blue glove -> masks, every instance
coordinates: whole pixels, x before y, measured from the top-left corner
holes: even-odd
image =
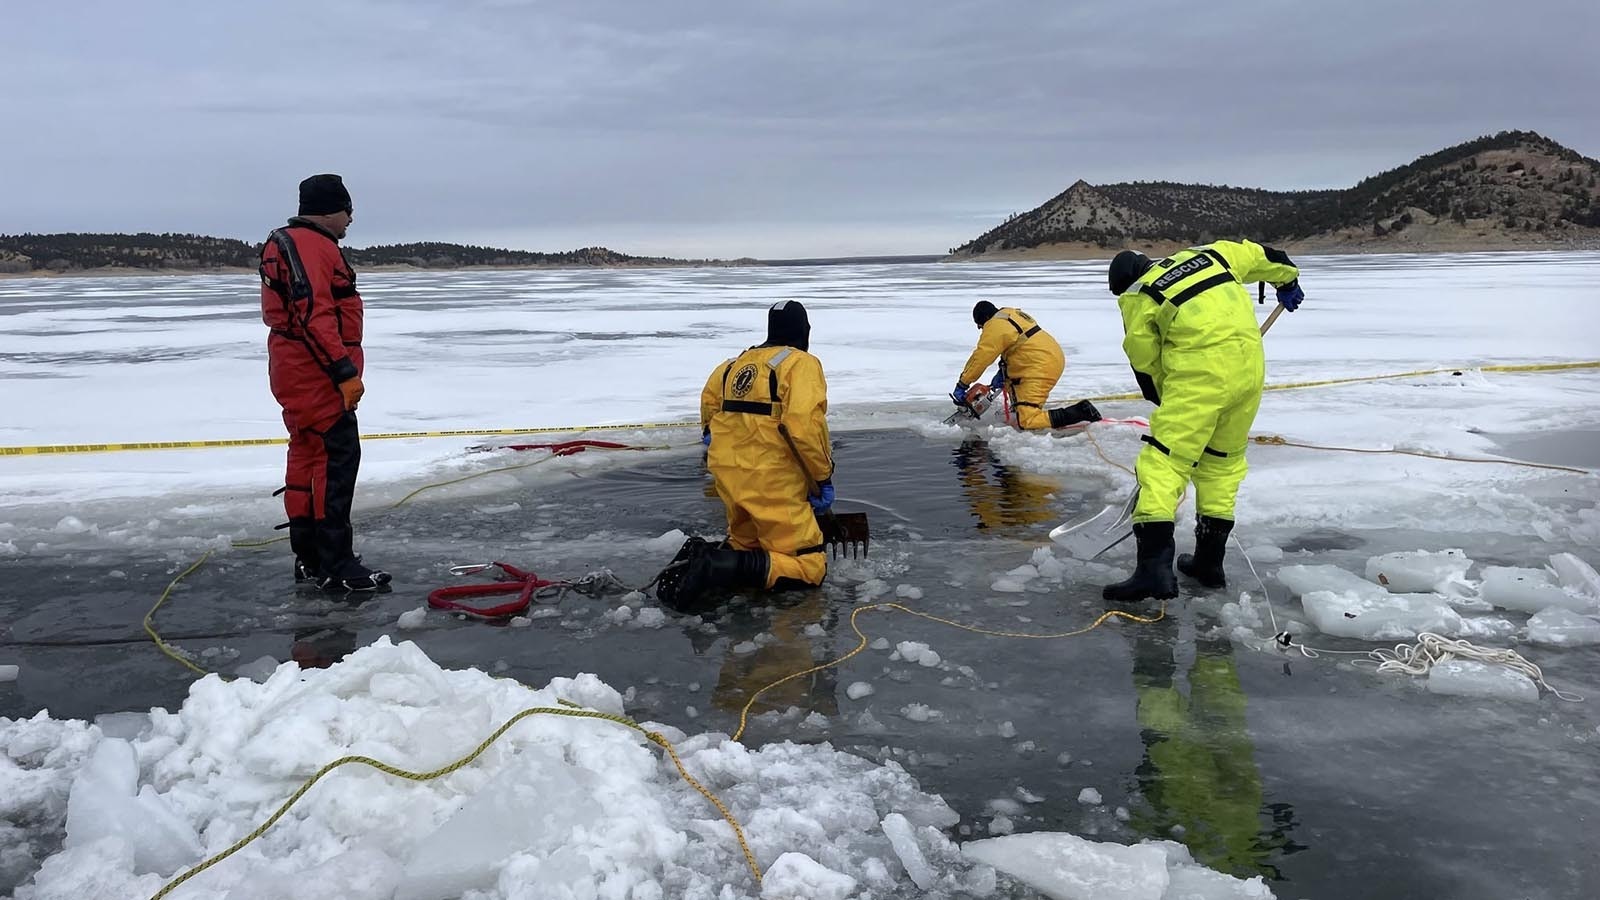
[[[830,479],[818,483],[819,495],[808,496],[808,500],[815,512],[823,512],[831,507],[836,497],[835,489]]]
[[[997,391],[1001,389],[1005,382],[1005,374],[1003,370],[997,370],[994,376],[989,383],[990,388]]]
[[[1298,278],[1288,283],[1277,288],[1276,293],[1278,302],[1287,310],[1291,312],[1295,311],[1306,297],[1298,283]]]
[[[955,388],[949,395],[953,401],[957,406],[967,406],[966,393],[968,389],[968,385],[957,381]]]
[[[709,430],[703,431],[702,444],[709,448],[711,442],[711,435]]]

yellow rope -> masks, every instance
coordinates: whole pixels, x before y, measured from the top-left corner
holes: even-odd
[[[367,756],[350,755],[326,764],[307,780],[262,824],[227,849],[203,861],[164,886],[151,900],[160,900],[188,880],[229,857],[262,836],[323,777],[339,767],[352,764],[364,765],[389,775],[414,782],[426,782],[452,773],[470,764],[515,725],[529,716],[543,714],[605,720],[626,726],[640,732],[651,742],[665,749],[684,779],[715,806],[732,828],[757,885],[762,882],[762,873],[741,827],[724,804],[688,772],[669,740],[658,732],[648,731],[638,723],[623,716],[578,708],[562,701],[565,705],[558,707],[533,707],[517,712],[465,756],[436,770],[420,773],[402,769]]]
[[[392,505],[390,509],[398,508],[425,491],[456,484],[488,475],[523,469],[550,461],[559,457],[554,452],[528,463],[523,463],[489,469],[453,479],[422,486],[408,494]],[[641,446],[607,447],[587,447],[584,451],[648,451],[673,449],[672,445],[647,445]]]
[[[895,610],[977,634],[990,636],[1033,639],[1056,639],[1082,635],[1093,630],[1111,618],[1120,618],[1143,624],[1152,624],[1161,620],[1165,614],[1165,602],[1154,617],[1143,617],[1119,610],[1107,611],[1086,627],[1070,631],[1050,634],[1034,634],[1000,631],[971,626],[915,610],[897,603],[872,604],[853,609],[849,624],[858,637],[858,646],[838,658],[791,674],[765,685],[753,694],[741,710],[739,727],[731,738],[738,742],[748,727],[749,712],[763,693],[784,683],[842,664],[867,648],[869,639],[856,622],[861,613],[876,610]]]
[[[1357,448],[1338,446],[1321,445],[1291,441],[1280,435],[1255,435],[1250,438],[1251,442],[1261,445],[1282,446],[1331,451],[1367,454],[1394,454],[1463,463],[1497,464],[1569,472],[1583,475],[1596,474],[1592,471],[1574,467],[1517,460],[1486,458],[1474,458],[1402,449]]]
[[[1087,428],[1082,432],[1102,460],[1136,478],[1136,473],[1132,468],[1117,462],[1109,457],[1095,438],[1091,429]]]
[[[1517,364],[1449,367],[1385,374],[1272,384],[1264,386],[1264,391],[1280,391],[1408,378],[1467,371],[1507,373],[1542,372],[1600,368],[1600,360],[1561,363],[1539,364]],[[1131,392],[1127,393],[1103,395],[1085,398],[1092,401],[1142,400],[1142,393]]]
[[[181,580],[198,569],[210,558],[214,551],[209,549],[198,560],[171,580],[156,602],[146,614],[143,620],[143,628],[163,654],[175,660],[200,676],[211,674],[177,652],[160,637],[153,625],[153,618],[158,609],[163,605]]]

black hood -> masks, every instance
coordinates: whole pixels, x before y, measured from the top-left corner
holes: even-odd
[[[1112,293],[1120,296],[1152,266],[1151,260],[1143,254],[1133,250],[1125,250],[1118,253],[1111,261],[1108,272],[1109,289]]]
[[[769,308],[766,346],[788,346],[804,351],[808,351],[810,327],[806,309],[799,301],[787,300],[775,304]]]
[[[974,307],[972,313],[975,324],[981,327],[998,312],[998,308],[991,302],[986,300],[981,300]]]

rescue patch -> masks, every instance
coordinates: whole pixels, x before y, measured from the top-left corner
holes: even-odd
[[[748,364],[737,372],[733,381],[733,395],[737,398],[743,398],[750,392],[754,385],[757,373],[757,367],[753,364]]]
[[[1216,265],[1209,255],[1203,254],[1198,254],[1172,267],[1151,283],[1152,287],[1159,291],[1164,291],[1181,280]]]

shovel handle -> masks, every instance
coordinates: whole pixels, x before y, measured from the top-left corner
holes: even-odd
[[[819,493],[817,482],[812,477],[806,467],[795,442],[786,426],[780,422],[777,428],[783,437],[805,480],[807,485],[808,496],[813,496]]]
[[[1266,319],[1260,327],[1260,334],[1264,336],[1271,328],[1280,315],[1287,309],[1280,303],[1276,307]]]

